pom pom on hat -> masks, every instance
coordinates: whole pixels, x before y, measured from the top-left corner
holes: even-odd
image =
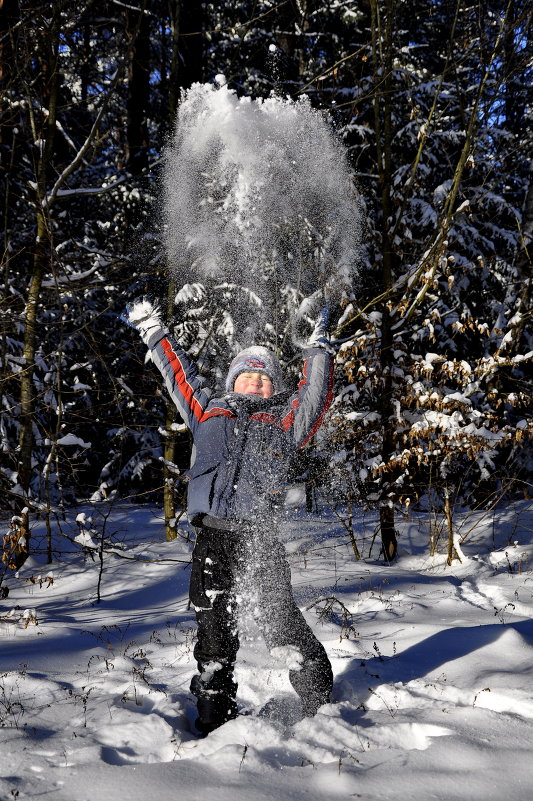
[[[232,361],[229,368],[226,380],[226,391],[232,392],[236,378],[242,373],[247,372],[257,372],[268,376],[271,380],[274,388],[274,392],[278,393],[284,389],[284,383],[280,363],[275,353],[267,348],[260,346],[252,346],[240,352]]]

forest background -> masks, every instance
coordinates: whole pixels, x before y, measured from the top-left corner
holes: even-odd
[[[530,492],[531,387],[527,372],[532,353],[530,314],[533,215],[532,148],[532,6],[525,0],[487,2],[462,0],[303,0],[203,3],[195,0],[4,2],[0,3],[2,268],[0,286],[0,505],[14,519],[4,543],[4,563],[16,568],[27,556],[32,518],[48,521],[79,500],[112,502],[116,498],[163,504],[169,540],[181,515],[191,443],[162,390],[159,376],[145,358],[145,347],[119,317],[127,301],[149,292],[161,299],[171,328],[207,374],[222,370],[232,352],[232,310],[256,303],[253,291],[225,282],[182,288],[174,284],[165,256],[160,208],[161,164],[182,92],[196,82],[211,82],[221,73],[238,96],[307,98],[326,114],[348,153],[365,218],[359,264],[360,282],[345,303],[335,337],[340,341],[334,403],[320,435],[291,473],[307,480],[309,507],[322,502],[338,512],[349,533],[357,504],[378,507],[381,553],[387,561],[396,555],[396,517],[418,504],[445,514],[452,532],[454,508],[494,504]],[[276,309],[285,326],[276,339],[266,330],[264,343],[279,350],[287,371],[296,377],[297,352],[288,345],[289,307]],[[276,265],[265,263],[265,280]],[[448,558],[456,556],[450,535]]]

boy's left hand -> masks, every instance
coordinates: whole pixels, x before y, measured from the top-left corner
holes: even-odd
[[[330,343],[328,327],[329,327],[330,308],[326,306],[321,311],[317,320],[313,331],[307,344],[307,347],[321,347],[331,353],[335,352]]]

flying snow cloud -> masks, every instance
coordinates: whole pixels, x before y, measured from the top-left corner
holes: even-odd
[[[272,293],[288,287],[294,288],[301,299],[311,295],[326,284],[337,293],[354,285],[361,227],[361,210],[344,149],[324,115],[312,108],[306,97],[295,101],[275,96],[265,99],[240,98],[225,83],[223,76],[217,76],[216,84],[195,84],[184,96],[179,109],[174,137],[166,152],[164,178],[164,215],[169,266],[180,284],[196,281],[226,281],[252,288],[268,308]]]

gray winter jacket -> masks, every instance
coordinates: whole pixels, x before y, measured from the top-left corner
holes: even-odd
[[[199,375],[195,364],[166,330],[153,331],[148,342],[153,360],[162,374],[171,397],[184,421],[192,432],[194,445],[188,492],[188,516],[193,524],[200,524],[204,515],[224,521],[253,521],[268,515],[283,491],[290,458],[295,451],[305,445],[317,431],[332,400],[333,372],[333,358],[325,348],[315,347],[304,350],[303,375],[296,391],[277,394],[268,399],[233,392],[214,398]]]

